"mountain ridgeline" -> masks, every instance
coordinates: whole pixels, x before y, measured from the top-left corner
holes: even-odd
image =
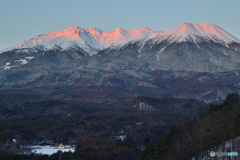
[[[239,67],[240,63],[240,41],[236,38],[216,25],[207,23],[195,24],[186,23],[175,29],[167,31],[153,31],[146,27],[141,29],[125,30],[120,28],[116,29],[112,32],[106,32],[96,28],[86,29],[74,26],[65,30],[54,32],[49,32],[23,42],[15,46],[5,49],[0,52],[0,95],[2,101],[9,100],[15,97],[26,97],[26,100],[45,99],[51,97],[55,99],[76,100],[76,99],[89,102],[105,103],[112,104],[120,99],[132,100],[139,96],[159,97],[192,98],[203,101],[207,103],[216,102],[221,102],[227,94],[238,92],[240,86],[238,82],[240,71]]]

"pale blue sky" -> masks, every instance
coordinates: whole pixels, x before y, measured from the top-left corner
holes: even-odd
[[[198,24],[203,22],[207,22],[218,25],[236,37],[240,39],[240,0],[156,0],[119,0],[117,1],[111,0],[39,0],[0,0],[0,50],[36,36],[43,33],[65,29],[75,25],[85,28],[95,27],[107,31],[111,31],[116,28],[133,29],[141,28],[146,26],[153,30],[169,30],[177,27],[186,22],[194,23]]]

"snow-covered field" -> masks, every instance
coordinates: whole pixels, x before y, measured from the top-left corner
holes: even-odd
[[[59,151],[59,150],[63,152],[70,152],[68,151],[73,152],[75,151],[74,147],[68,146],[59,147],[53,146],[30,146],[30,149],[31,147],[33,153],[40,154],[44,154],[51,155]]]

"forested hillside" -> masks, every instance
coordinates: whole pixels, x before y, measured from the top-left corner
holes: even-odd
[[[205,113],[201,114],[197,119],[191,120],[183,125],[172,127],[169,132],[161,135],[158,141],[149,144],[146,149],[143,156],[143,160],[153,160],[157,159],[172,160],[176,159],[183,160],[190,159],[193,157],[197,157],[204,153],[204,151],[208,150],[240,135],[240,98],[238,94],[232,94],[228,95],[224,103],[217,105],[210,105],[209,109]]]

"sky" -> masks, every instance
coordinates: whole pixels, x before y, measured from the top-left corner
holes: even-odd
[[[240,39],[240,0],[120,0],[116,1],[112,0],[0,0],[0,50],[17,44],[25,40],[36,37],[38,35],[43,33],[56,31],[66,29],[75,25],[84,28],[90,28],[95,27],[107,31],[112,31],[116,28],[131,29],[139,29],[145,26],[153,30],[170,30],[176,28],[186,22],[197,24],[204,22],[212,23],[224,29],[239,39]]]

